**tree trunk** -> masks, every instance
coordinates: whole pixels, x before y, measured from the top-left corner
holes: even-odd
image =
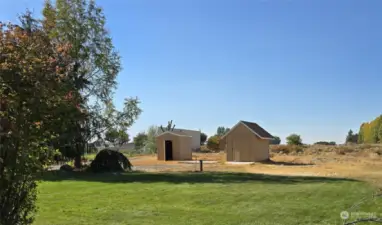
[[[81,155],[77,155],[75,158],[74,164],[75,168],[81,168],[82,166],[81,159]]]
[[[76,153],[74,165],[76,169],[77,167],[78,169],[82,167],[81,158],[81,154],[82,156],[81,151],[82,153],[81,149],[82,145],[77,143],[76,146]]]

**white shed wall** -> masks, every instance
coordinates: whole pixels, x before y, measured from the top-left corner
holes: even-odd
[[[201,132],[196,130],[189,130],[185,129],[175,128],[172,132],[183,135],[190,136],[192,137],[192,148],[193,150],[198,149],[200,149],[200,136]],[[163,133],[161,129],[158,130],[158,135],[162,133]]]

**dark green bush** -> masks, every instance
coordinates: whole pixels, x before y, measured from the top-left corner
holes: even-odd
[[[119,152],[113,150],[107,149],[105,149],[100,151],[92,162],[90,166],[90,170],[93,172],[122,172],[127,170],[131,171],[132,169],[132,165],[131,163],[126,156]]]
[[[69,166],[71,165],[65,164],[61,166],[60,169],[62,171],[70,172],[73,171],[73,167]]]

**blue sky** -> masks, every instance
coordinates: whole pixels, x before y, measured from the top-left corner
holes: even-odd
[[[240,120],[257,122],[271,133],[280,136],[283,142],[290,133],[299,133],[306,144],[322,140],[335,141],[342,143],[349,129],[357,130],[362,122],[371,120],[382,113],[382,75],[382,1],[377,0],[359,1],[349,0],[271,0],[160,0],[98,0],[98,4],[103,7],[107,18],[107,26],[110,31],[117,49],[121,54],[124,68],[118,78],[119,86],[115,96],[115,103],[120,108],[126,96],[137,96],[141,99],[144,112],[128,133],[134,135],[153,124],[165,124],[172,119],[178,128],[200,129],[210,135],[214,134],[218,125],[231,127]],[[23,12],[26,7],[34,10],[35,14],[40,14],[43,0],[3,0],[0,9],[0,20],[15,20],[17,13]]]

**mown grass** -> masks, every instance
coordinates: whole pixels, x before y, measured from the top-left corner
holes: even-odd
[[[339,213],[365,197],[370,196],[375,192],[374,188],[365,183],[353,180],[312,177],[292,177],[237,173],[143,173],[113,174],[59,173],[57,174],[46,174],[39,185],[38,206],[40,208],[34,225],[90,224],[94,225],[117,224],[156,224],[203,224],[207,225],[216,224],[222,225],[257,224],[341,224]],[[364,212],[381,212],[380,201],[369,201],[356,210]]]

